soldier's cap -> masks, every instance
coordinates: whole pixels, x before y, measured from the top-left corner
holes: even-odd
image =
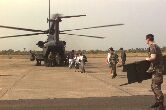
[[[113,51],[115,50],[111,47],[110,46],[109,51]]]
[[[150,34],[146,35],[146,41],[148,39],[152,41],[154,40],[154,35],[153,34]]]

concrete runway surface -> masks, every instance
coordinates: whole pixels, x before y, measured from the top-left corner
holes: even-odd
[[[112,79],[109,73],[109,69],[105,62],[105,58],[89,58],[86,67],[86,72],[85,74],[73,71],[75,70],[70,68],[70,70],[66,67],[54,67],[34,66],[36,62],[30,62],[29,59],[0,59],[0,110],[151,110],[148,106],[154,102],[154,97],[152,92],[150,88],[151,80],[146,80],[141,83],[137,83],[126,85],[122,85],[127,83],[126,72],[122,72],[122,68],[118,68],[117,71],[118,76],[114,79]],[[164,82],[162,85],[162,90],[165,95],[166,93],[166,76],[164,76]],[[128,62],[131,62],[143,59],[142,57],[138,58],[132,57],[128,58]]]

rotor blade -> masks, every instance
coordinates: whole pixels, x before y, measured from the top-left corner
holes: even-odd
[[[85,15],[74,15],[72,16],[60,16],[60,18],[67,18],[78,17],[87,16]]]
[[[17,30],[29,31],[34,32],[46,32],[42,30],[29,29],[25,28],[14,27],[10,26],[6,26],[0,25],[0,28],[5,28]]]
[[[107,27],[116,26],[125,25],[123,24],[111,24],[113,25],[108,25],[98,26],[85,28],[76,29],[68,30],[59,31],[62,32],[71,31],[78,30],[82,30],[95,28],[100,28]]]
[[[25,34],[19,35],[7,36],[0,37],[0,39],[7,38],[20,37],[26,36],[30,36],[42,34],[46,34],[44,33],[34,33],[32,34]]]
[[[76,34],[64,33],[59,33],[61,34],[72,35],[77,36],[81,36],[94,38],[104,39],[105,37],[94,36],[86,35],[80,35]]]

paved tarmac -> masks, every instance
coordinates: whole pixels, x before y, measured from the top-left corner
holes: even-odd
[[[90,58],[89,61],[86,65],[86,72],[85,74],[77,72],[74,72],[74,68],[69,70],[67,67],[55,67],[33,66],[36,62],[31,62],[26,59],[0,59],[0,110],[150,110],[149,105],[154,102],[153,92],[152,94],[150,87],[151,80],[146,80],[141,83],[137,83],[125,85],[127,82],[126,73],[122,72],[122,68],[117,69],[118,76],[114,79],[112,79],[109,73],[109,69],[105,63],[105,58]],[[162,87],[163,93],[166,94],[166,85],[164,81]],[[142,59],[142,58],[131,58],[127,61],[130,62]],[[166,80],[165,75],[164,78]]]

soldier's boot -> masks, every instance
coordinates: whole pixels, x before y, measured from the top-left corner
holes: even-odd
[[[149,107],[154,108],[160,107],[159,106],[159,102],[157,102]]]
[[[165,107],[163,103],[159,103],[159,110],[165,110]]]
[[[117,75],[118,74],[113,74],[112,79],[114,79]]]

